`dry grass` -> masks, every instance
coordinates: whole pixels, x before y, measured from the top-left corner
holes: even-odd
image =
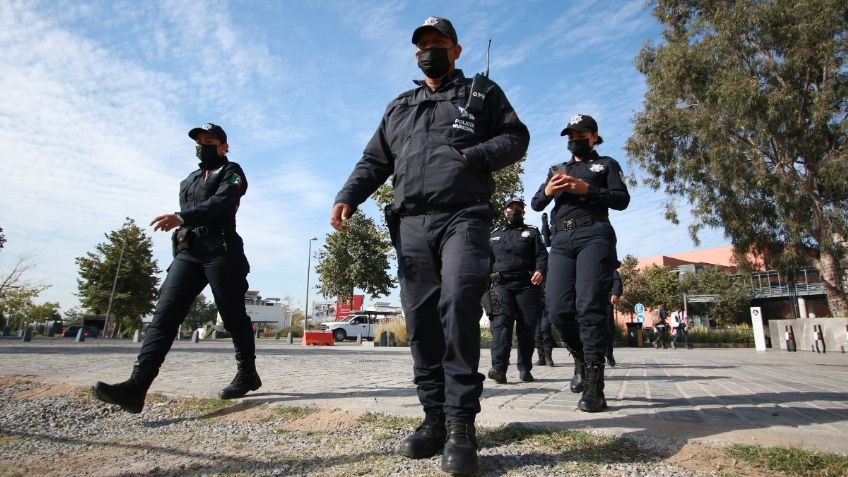
[[[377,326],[375,333],[375,339],[379,339],[382,331],[393,332],[397,342],[408,342],[408,338],[404,319],[391,319]]]

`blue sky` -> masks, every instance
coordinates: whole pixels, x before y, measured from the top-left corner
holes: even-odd
[[[315,235],[323,246],[332,201],[378,123],[387,103],[421,77],[410,41],[412,31],[430,14],[452,19],[464,51],[457,64],[469,75],[484,69],[486,40],[492,38],[491,78],[500,84],[532,135],[524,179],[526,197],[534,194],[550,165],[566,159],[565,143],[558,133],[570,117],[580,112],[597,118],[604,141],[598,152],[618,159],[628,173],[640,174],[627,161],[622,147],[631,131],[633,114],[641,108],[644,81],[632,64],[643,42],[658,39],[660,27],[642,0],[609,2],[533,1],[441,2],[265,1],[48,2],[0,1],[0,131],[4,184],[0,192],[0,224],[9,240],[0,255],[1,269],[23,254],[34,254],[38,267],[32,276],[52,286],[39,299],[60,302],[64,310],[77,305],[75,257],[84,255],[129,216],[145,226],[157,214],[178,210],[177,183],[196,167],[193,144],[185,134],[192,127],[211,121],[223,126],[229,135],[230,159],[242,164],[250,184],[237,219],[251,265],[250,284],[265,296],[290,296],[302,307],[305,291],[308,238]],[[611,214],[619,239],[619,255],[651,256],[693,249],[687,230],[689,211],[680,207],[682,222],[678,227],[663,220],[664,196],[643,186],[633,190],[629,209]],[[163,270],[170,264],[169,235],[148,230],[154,239],[154,255]],[[721,231],[708,230],[701,235],[704,248],[726,244]],[[370,201],[362,209],[376,218],[376,209]],[[528,222],[538,224],[538,214],[528,214]],[[387,299],[398,304],[397,291]]]

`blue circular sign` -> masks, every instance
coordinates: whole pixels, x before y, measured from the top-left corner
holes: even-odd
[[[645,310],[645,308],[643,304],[639,303],[637,303],[634,308],[634,310],[637,314],[641,315]]]
[[[645,318],[643,314],[638,314],[636,317],[636,322],[640,323],[644,323]]]

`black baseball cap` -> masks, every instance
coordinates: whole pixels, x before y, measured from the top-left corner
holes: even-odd
[[[508,208],[511,204],[516,203],[520,204],[524,209],[525,205],[525,202],[519,197],[511,197],[505,205],[504,208]]]
[[[417,45],[419,37],[428,29],[434,29],[444,36],[448,37],[456,44],[458,40],[456,32],[451,22],[445,18],[430,16],[424,22],[424,23],[415,30],[412,37],[412,43]]]
[[[227,136],[224,130],[219,126],[212,123],[207,123],[201,126],[192,129],[188,132],[188,136],[193,140],[196,140],[197,135],[201,132],[208,132],[214,137],[220,140],[222,144],[227,144]]]
[[[589,132],[594,134],[598,132],[598,126],[596,121],[591,116],[583,114],[577,114],[570,119],[568,124],[561,132],[561,136],[565,136],[571,130],[581,132]],[[600,135],[596,144],[601,144],[603,141]]]

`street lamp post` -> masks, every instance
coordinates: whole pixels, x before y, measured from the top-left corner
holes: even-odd
[[[126,242],[126,237],[122,242],[122,246],[114,278],[107,309],[106,317],[104,322],[104,326],[103,333],[105,334],[107,330],[106,330],[109,320],[112,306],[112,302],[115,294],[118,277],[120,270],[125,248]]]
[[[317,237],[311,237],[308,242],[309,246],[308,257],[307,271],[306,288],[306,295],[304,311],[304,323],[303,327],[304,335],[303,340],[305,340],[305,334],[307,329],[308,315],[309,286],[310,275],[311,267],[311,245],[313,241],[317,241]]]

